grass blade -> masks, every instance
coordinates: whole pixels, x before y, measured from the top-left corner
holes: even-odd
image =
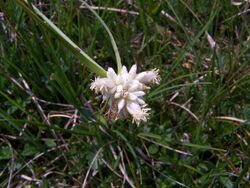
[[[38,9],[33,5],[31,4],[30,3],[31,7],[29,7],[26,0],[25,1],[25,2],[21,0],[16,0],[17,4],[21,6],[26,13],[27,13],[36,21],[41,25],[47,29],[52,33],[54,34],[56,38],[60,41],[78,58],[92,71],[99,75],[99,76],[104,77],[106,76],[106,71],[91,58],[68,37],[52,22]]]
[[[113,47],[116,58],[117,68],[119,74],[122,68],[121,60],[120,56],[116,43],[112,34],[108,27],[100,16],[84,1],[82,0],[79,1],[81,2],[93,13],[103,26],[107,32],[111,41],[111,43]]]

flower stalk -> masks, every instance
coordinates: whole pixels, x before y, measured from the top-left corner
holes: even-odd
[[[85,1],[81,0],[79,1],[82,2],[84,6],[86,6],[95,16],[100,22],[101,23],[108,34],[109,37],[115,54],[117,67],[118,73],[120,73],[122,68],[122,65],[120,56],[117,45],[111,32],[106,24],[103,20],[96,12],[93,8],[88,5]]]
[[[47,29],[53,33],[56,38],[60,41],[79,59],[88,67],[90,71],[94,72],[100,76],[101,77],[105,77],[106,75],[106,71],[99,65],[89,56],[80,48],[68,37],[51,21],[38,9],[31,3],[30,2],[29,4],[27,0],[16,0],[17,4],[22,7],[25,12],[31,16],[34,20]]]

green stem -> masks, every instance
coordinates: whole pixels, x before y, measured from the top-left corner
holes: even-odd
[[[81,0],[79,1],[82,2],[95,16],[100,22],[103,26],[107,32],[111,41],[112,46],[115,54],[117,66],[117,70],[119,74],[120,73],[122,69],[122,65],[120,56],[117,45],[116,44],[116,43],[112,34],[108,27],[103,20],[96,12],[96,11],[92,9],[92,7],[88,5],[85,1]]]
[[[26,13],[28,14],[36,21],[41,25],[52,32],[56,38],[57,38],[78,58],[88,67],[91,71],[96,73],[97,74],[102,77],[106,77],[106,71],[91,58],[68,37],[51,21],[38,9],[32,4],[28,3],[32,6],[30,8],[28,5],[27,0],[21,1],[23,0],[16,0],[17,4],[21,6]]]

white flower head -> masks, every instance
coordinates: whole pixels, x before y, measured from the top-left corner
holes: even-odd
[[[97,77],[91,84],[90,89],[95,91],[97,93],[101,93],[103,96],[103,100],[108,101],[109,109],[107,113],[108,117],[114,119],[123,118],[127,118],[131,115],[133,120],[138,126],[142,122],[146,122],[149,115],[150,108],[147,108],[147,105],[143,99],[146,90],[151,88],[147,85],[155,84],[159,84],[160,81],[159,70],[155,69],[137,74],[137,66],[133,65],[129,71],[127,69],[124,65],[122,68],[121,73],[117,74],[115,72],[112,68],[108,68],[107,77],[103,78]]]

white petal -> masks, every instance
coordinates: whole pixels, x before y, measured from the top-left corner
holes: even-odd
[[[132,115],[136,113],[140,113],[142,111],[140,106],[138,106],[140,105],[134,102],[132,102],[128,104],[127,107],[128,112]]]
[[[121,92],[123,90],[123,86],[122,85],[118,85],[116,90],[117,92]]]
[[[154,69],[149,71],[143,72],[141,73],[136,76],[136,79],[142,83],[147,84],[153,83],[155,84],[159,84],[160,80],[159,71],[158,69]]]
[[[129,74],[132,79],[136,76],[137,66],[135,63],[131,68],[129,72]]]
[[[117,75],[113,69],[112,68],[108,68],[107,75],[108,78],[114,81],[115,80],[116,80]]]
[[[129,99],[133,101],[137,99],[137,96],[131,93],[129,93],[128,96]]]
[[[128,89],[128,92],[132,92],[138,90],[139,89],[137,84],[131,84]]]
[[[122,68],[122,74],[127,74],[128,72],[126,67],[124,65]]]
[[[95,90],[96,93],[100,92],[102,93],[107,91],[107,86],[103,80],[103,79],[107,79],[105,78],[101,78],[97,77],[91,84],[90,88],[91,90]]]
[[[138,103],[141,105],[145,105],[146,104],[144,100],[140,98],[137,98]]]
[[[114,97],[117,99],[121,97],[121,92],[116,92],[118,93],[115,93]]]
[[[134,92],[130,92],[134,95],[139,96],[144,96],[145,94],[145,92],[141,91],[136,91]]]
[[[133,81],[129,83],[128,90],[130,92],[131,92],[135,91],[140,90],[141,86],[140,87],[141,83],[137,80],[133,80]]]
[[[111,80],[107,78],[102,78],[103,80],[102,81],[107,87],[111,88],[115,86],[112,80]]]
[[[146,72],[142,72],[140,73],[136,76],[136,80],[139,80],[137,81],[142,82],[146,74]]]
[[[116,85],[119,85],[123,83],[123,79],[121,75],[117,75],[116,79],[114,81]]]
[[[141,108],[139,105],[139,104],[133,102],[129,104],[128,103],[127,108],[128,112],[132,115],[133,119],[133,123],[134,121],[138,126],[142,121],[145,122],[147,121],[147,116],[148,118],[149,112],[148,114],[149,109]]]
[[[123,84],[127,83],[128,79],[129,79],[129,75],[126,73],[122,73],[120,76],[120,84],[122,81]]]
[[[120,111],[125,105],[125,101],[126,100],[122,99],[118,102],[118,110]]]

